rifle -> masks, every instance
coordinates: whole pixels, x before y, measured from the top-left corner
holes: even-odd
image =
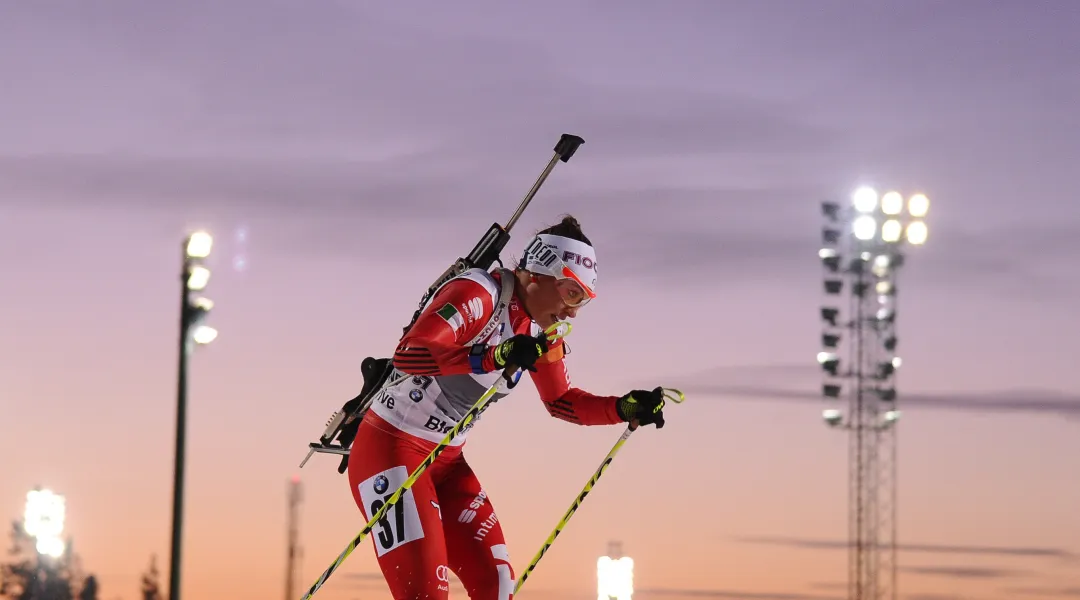
[[[481,268],[488,271],[495,262],[503,265],[499,255],[510,238],[510,231],[559,161],[568,162],[584,140],[579,136],[563,133],[554,148],[554,154],[505,225],[493,223],[466,257],[460,257],[431,284],[421,299],[408,325],[403,328],[403,336],[414,325],[427,303],[442,285],[472,268]],[[398,382],[401,378],[387,382],[394,369],[391,358],[374,358],[369,356],[362,361],[361,368],[364,384],[360,393],[332,415],[318,441],[309,443],[309,452],[299,465],[301,469],[315,452],[342,455],[337,472],[344,473],[347,469],[351,445],[361,421],[377,392]]]

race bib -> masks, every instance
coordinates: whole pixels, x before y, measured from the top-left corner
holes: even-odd
[[[412,490],[406,491],[398,501],[385,512],[384,516],[375,523],[372,532],[378,557],[380,557],[401,545],[425,537]],[[365,518],[369,520],[378,512],[408,478],[409,472],[405,466],[396,466],[376,474],[362,482],[358,486]]]

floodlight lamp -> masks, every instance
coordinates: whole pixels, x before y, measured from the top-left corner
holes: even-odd
[[[824,286],[826,294],[839,294],[842,288],[842,280],[836,279],[824,280]]]
[[[889,377],[895,372],[895,368],[891,362],[886,362],[878,364],[878,376],[881,380]]]
[[[24,516],[24,529],[29,536],[36,538],[58,538],[63,531],[65,519],[66,503],[64,497],[47,489],[40,489],[27,492]]]
[[[53,558],[59,558],[64,554],[65,548],[65,544],[63,540],[58,537],[50,537],[46,536],[37,538],[36,543],[36,549],[39,554]]]
[[[839,205],[833,202],[829,202],[825,201],[827,202],[822,202],[822,214],[830,219],[834,221],[838,219],[839,211]]]
[[[835,229],[824,228],[822,232],[823,243],[828,244],[834,244],[839,242],[840,236],[840,231]]]
[[[854,206],[857,211],[861,213],[869,213],[875,210],[877,206],[878,198],[877,192],[873,188],[864,186],[859,188],[853,193],[852,200]]]
[[[864,297],[865,293],[869,286],[869,283],[865,282],[857,282],[852,288],[852,293],[856,296],[860,298]]]
[[[896,390],[892,388],[878,390],[878,394],[882,401],[889,402],[895,401],[897,395]]]
[[[876,231],[876,221],[872,216],[866,215],[861,215],[854,220],[852,224],[852,230],[856,238],[863,241],[867,241],[874,238]]]
[[[189,290],[198,291],[205,289],[210,277],[210,270],[202,265],[195,265],[190,269],[186,285]]]
[[[929,201],[926,195],[921,193],[912,195],[908,202],[908,211],[910,215],[917,218],[921,218],[925,217],[928,211]]]
[[[837,347],[840,339],[840,335],[824,333],[826,334],[822,334],[822,346],[829,348],[833,348]],[[820,356],[819,359],[820,362]]]
[[[195,329],[192,335],[192,338],[195,343],[201,345],[205,345],[210,343],[215,340],[218,335],[217,329],[206,325],[198,325]]]
[[[819,249],[818,255],[824,265],[828,268],[830,272],[834,272],[838,271],[840,258],[838,253],[835,249],[829,248]]]
[[[197,310],[203,313],[208,313],[213,307],[213,302],[208,298],[204,297],[200,297],[195,299],[192,305]]]
[[[893,191],[889,191],[881,197],[881,209],[884,214],[889,215],[899,215],[902,211],[904,204],[904,200],[900,193]]]
[[[621,600],[630,600],[633,593],[633,559],[627,556],[616,558],[605,556],[599,558],[597,562],[597,576],[598,598]]]
[[[875,256],[872,264],[871,271],[876,277],[883,278],[887,275],[891,262],[889,256],[884,254]]]
[[[823,418],[828,425],[832,427],[840,425],[842,421],[842,414],[840,410],[836,409],[825,409],[822,414]]]
[[[889,424],[893,423],[898,420],[900,416],[900,412],[896,410],[890,410],[885,413],[883,418],[886,423]]]
[[[915,221],[908,225],[906,233],[908,242],[913,245],[921,245],[926,242],[928,235],[928,229],[924,221]]]
[[[895,336],[891,336],[887,338],[883,342],[884,349],[891,352],[895,350],[897,343],[897,339]]]
[[[891,361],[891,364],[894,369],[898,369],[902,365],[902,361],[900,357],[896,356],[898,357],[893,357]]]
[[[827,322],[832,326],[836,326],[839,311],[836,308],[824,307],[819,311],[823,320]]]
[[[839,397],[841,389],[841,385],[831,384],[824,384],[822,390],[823,396],[828,397]]]
[[[882,225],[882,241],[889,243],[895,243],[900,240],[902,231],[902,224],[897,220],[893,219],[889,219]]]
[[[837,359],[837,354],[830,352],[822,351],[817,354],[817,360],[820,364],[824,364],[829,361]]]
[[[207,231],[198,231],[191,234],[188,238],[185,251],[188,258],[206,258],[210,253],[213,241],[212,237]]]
[[[894,289],[892,283],[888,281],[880,281],[875,284],[875,291],[880,295],[890,295],[894,294]]]
[[[837,375],[839,363],[839,358],[832,358],[821,363],[824,371],[835,377]]]
[[[876,319],[883,322],[890,323],[895,320],[895,311],[885,307],[881,307],[876,313]]]

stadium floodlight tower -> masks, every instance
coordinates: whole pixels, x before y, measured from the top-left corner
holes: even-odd
[[[209,344],[217,337],[217,330],[202,323],[213,306],[212,302],[200,294],[207,286],[210,276],[210,270],[205,264],[213,245],[212,236],[205,231],[195,231],[184,240],[181,276],[181,295],[177,395],[172,520],[168,600],[180,600],[180,563],[183,513],[187,391],[187,365],[193,346]]]
[[[820,258],[825,270],[824,292],[838,301],[844,293],[850,296],[846,312],[838,305],[821,307],[820,316],[827,326],[823,332],[818,360],[824,372],[823,395],[832,403],[847,398],[847,407],[831,406],[822,412],[828,426],[849,431],[849,600],[896,600],[896,422],[899,416],[895,374],[901,363],[896,351],[897,273],[904,263],[906,247],[924,245],[928,235],[925,218],[930,205],[926,195],[917,192],[906,200],[897,190],[880,194],[873,188],[863,186],[854,192],[849,203],[824,202],[821,207],[826,221]]]
[[[597,564],[597,600],[632,600],[633,586],[633,561],[631,557],[622,555],[621,544],[617,542],[610,542],[608,550],[608,554],[599,558]]]
[[[66,512],[66,502],[64,497],[50,490],[38,488],[27,493],[24,514],[24,530],[35,542],[36,549],[39,557],[59,558],[65,553],[65,544],[61,536],[64,528]]]

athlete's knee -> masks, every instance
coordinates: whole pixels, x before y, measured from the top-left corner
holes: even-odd
[[[511,564],[507,546],[503,543],[497,543],[487,547],[488,556],[482,561],[485,566],[480,572],[473,573],[469,580],[469,595],[472,600],[512,600],[515,583],[515,574]]]

